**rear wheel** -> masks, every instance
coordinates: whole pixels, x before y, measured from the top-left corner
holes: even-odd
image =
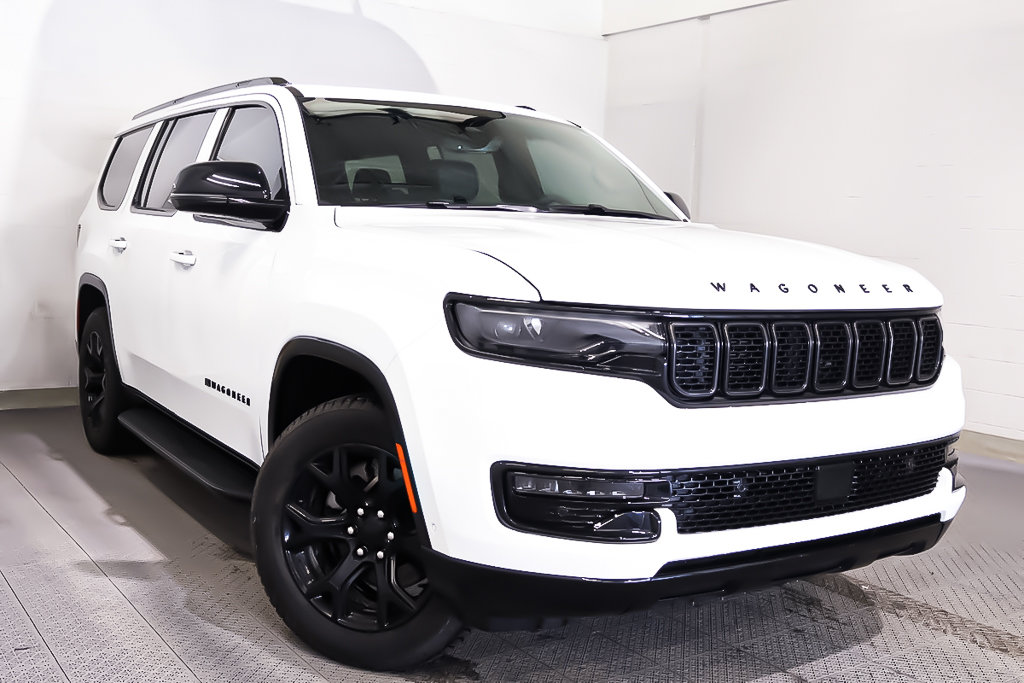
[[[462,624],[443,601],[433,593],[421,559],[421,542],[406,493],[394,440],[382,411],[364,397],[330,400],[299,417],[279,438],[261,469],[255,489],[252,507],[254,546],[258,571],[272,603],[287,625],[314,648],[339,661],[364,668],[397,670],[417,665],[441,653],[462,629]]]
[[[123,452],[132,442],[129,435],[118,422],[118,415],[128,407],[129,398],[122,383],[113,347],[107,311],[103,308],[98,308],[90,313],[86,319],[79,340],[79,402],[83,427],[88,442],[95,452],[109,455]]]

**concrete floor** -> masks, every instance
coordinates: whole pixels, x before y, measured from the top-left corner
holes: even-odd
[[[247,554],[247,507],[213,496],[153,454],[105,459],[86,446],[73,408],[0,412],[0,678],[5,681],[521,681],[953,681],[1024,681],[1024,465],[964,454],[962,469],[970,484],[967,503],[942,545],[923,555],[885,560],[866,569],[794,583],[778,588],[694,604],[686,599],[666,602],[646,613],[578,620],[557,630],[494,634],[472,631],[450,655],[421,670],[394,677],[345,668],[310,651],[284,627],[267,601]]]

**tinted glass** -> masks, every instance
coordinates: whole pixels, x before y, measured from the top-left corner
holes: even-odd
[[[278,200],[287,196],[282,149],[278,126],[274,113],[269,109],[262,107],[247,107],[234,110],[229,119],[218,149],[215,158],[220,160],[253,162],[261,166],[270,183],[273,197]]]
[[[195,162],[200,148],[214,115],[214,111],[180,118],[168,123],[157,150],[156,164],[149,171],[145,194],[141,206],[148,209],[174,211],[169,198],[175,178],[182,168]]]
[[[649,189],[597,139],[571,124],[485,110],[417,104],[316,99],[304,102],[306,133],[310,148],[320,204],[414,206],[443,203],[451,208],[483,207],[575,213],[632,213],[638,216],[679,220],[660,193]]]
[[[106,208],[115,209],[120,206],[126,194],[131,177],[136,167],[143,148],[154,126],[149,126],[123,136],[118,139],[107,166],[100,188],[100,203]]]

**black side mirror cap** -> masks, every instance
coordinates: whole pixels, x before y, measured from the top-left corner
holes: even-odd
[[[177,210],[260,222],[266,224],[276,224],[283,220],[288,213],[289,205],[288,201],[272,199],[269,180],[260,166],[250,162],[228,161],[209,161],[191,164],[182,169],[177,176],[170,197],[170,202]]]
[[[675,204],[688,219],[691,218],[689,210],[684,200],[677,193],[665,191],[665,195]]]

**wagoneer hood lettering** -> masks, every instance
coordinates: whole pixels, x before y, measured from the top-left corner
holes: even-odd
[[[940,307],[941,295],[927,280],[909,268],[830,247],[750,233],[723,230],[700,224],[566,216],[423,211],[413,225],[399,219],[409,215],[380,212],[364,230],[390,229],[406,233],[402,241],[422,239],[483,252],[509,265],[530,281],[547,301],[594,303],[631,307],[691,309],[878,309]],[[340,225],[353,225],[341,214],[336,220]]]

